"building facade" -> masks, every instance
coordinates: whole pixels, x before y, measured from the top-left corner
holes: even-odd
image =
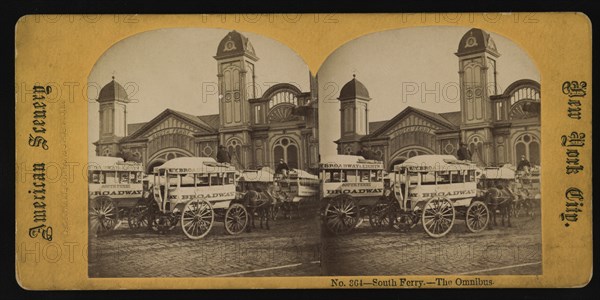
[[[129,100],[125,89],[114,79],[101,89],[99,96],[100,131],[99,140],[94,143],[97,155],[102,156],[126,155],[143,163],[148,173],[166,161],[178,157],[216,157],[219,144],[225,146],[232,157],[232,163],[239,169],[259,168],[265,166],[273,167],[280,159],[284,159],[290,167],[308,170],[318,168],[318,119],[316,77],[310,76],[310,91],[304,93],[292,84],[281,83],[271,87],[261,95],[257,95],[255,70],[258,66],[258,57],[250,41],[240,33],[232,30],[220,41],[215,58],[217,67],[219,114],[209,115],[198,115],[167,109],[146,123],[127,124],[126,117]]]
[[[355,78],[344,85],[340,92],[341,133],[338,141],[338,154],[356,154],[363,148],[371,149],[384,163],[389,169],[412,156],[427,154],[450,154],[455,155],[461,142],[466,143],[472,154],[472,160],[483,166],[494,166],[508,164],[516,165],[523,155],[534,165],[540,165],[540,83],[528,79],[518,80],[507,87],[503,93],[498,94],[497,78],[498,74],[496,67],[500,54],[491,36],[483,30],[475,28],[468,31],[461,39],[456,54],[459,64],[460,111],[441,113],[436,113],[408,106],[392,119],[370,123],[368,105],[378,100],[370,98],[367,88]]]

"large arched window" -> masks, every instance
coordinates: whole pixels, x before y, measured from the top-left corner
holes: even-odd
[[[227,142],[227,149],[231,157],[231,163],[235,165],[237,165],[241,164],[242,152],[242,148],[241,141],[237,139],[233,138]]]
[[[298,168],[299,160],[299,155],[298,146],[296,142],[292,139],[287,137],[284,137],[277,140],[274,145],[273,152],[274,161],[275,165],[282,159],[287,163],[288,167],[293,168]]]
[[[523,134],[516,139],[514,144],[516,157],[514,158],[517,163],[523,155],[529,160],[531,164],[536,165],[540,165],[540,143],[539,139],[534,135],[526,133],[527,134]]]

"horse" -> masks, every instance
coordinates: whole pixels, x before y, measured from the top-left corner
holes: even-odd
[[[254,220],[255,214],[257,214],[260,220],[260,228],[263,229],[263,220],[265,223],[267,230],[270,230],[269,220],[274,206],[276,202],[276,199],[267,195],[259,187],[255,190],[250,190],[246,193],[244,195],[241,202],[248,210],[249,220],[249,226],[247,226],[247,232],[251,232],[251,228],[256,228]]]
[[[492,230],[493,226],[498,226],[496,219],[497,210],[500,211],[502,226],[512,227],[511,222],[511,216],[513,204],[515,197],[513,193],[507,188],[501,185],[488,189],[485,195],[485,204],[489,207],[491,214],[491,221],[488,227]],[[507,222],[505,226],[505,216],[507,220]]]

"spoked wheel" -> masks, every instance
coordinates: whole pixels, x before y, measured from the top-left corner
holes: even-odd
[[[404,212],[400,211],[399,207],[396,207],[393,213],[392,220],[392,227],[397,230],[401,232],[406,232],[417,226],[419,218],[419,214],[413,211],[411,212]]]
[[[452,228],[455,218],[455,211],[452,203],[449,199],[442,197],[433,197],[427,201],[423,209],[422,218],[422,223],[425,230],[431,237],[439,238],[447,234]]]
[[[351,197],[346,195],[342,195],[334,198],[330,200],[325,209],[325,226],[331,233],[338,234],[346,234],[356,227],[359,221],[359,208]]]
[[[130,229],[135,230],[147,229],[149,226],[149,208],[144,200],[139,200],[134,207],[132,207],[129,213],[128,218],[128,224]]]
[[[392,209],[389,201],[378,201],[376,204],[370,207],[369,216],[369,222],[372,227],[380,229],[385,227],[389,227],[391,218],[393,217],[391,213]]]
[[[227,233],[231,235],[235,235],[240,233],[244,231],[244,230],[248,224],[249,217],[246,209],[243,205],[238,203],[233,203],[227,210],[225,216],[224,222]]]
[[[479,232],[483,230],[487,227],[489,220],[490,215],[489,210],[486,204],[480,201],[474,201],[468,208],[465,216],[465,220],[468,230],[474,233]]]
[[[181,227],[188,238],[193,239],[199,239],[205,236],[210,230],[214,222],[214,211],[211,204],[202,199],[195,199],[186,203],[186,204],[181,215]]]
[[[119,218],[119,213],[118,209],[113,201],[110,197],[105,196],[101,196],[93,199],[90,204],[89,213],[90,220],[91,224],[91,228],[97,228],[97,233],[105,233],[113,230],[117,226]]]

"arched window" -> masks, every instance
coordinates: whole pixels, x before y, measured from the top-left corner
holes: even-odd
[[[287,137],[283,137],[276,141],[274,145],[273,152],[274,163],[277,164],[281,158],[287,163],[288,167],[293,168],[298,168],[299,159],[298,146],[296,142],[292,139]]]
[[[470,150],[471,154],[471,161],[486,163],[484,162],[483,151],[483,139],[478,136],[475,136],[470,138],[468,145],[468,149]]]
[[[525,133],[518,137],[515,141],[515,153],[516,155],[515,160],[517,163],[520,159],[520,157],[524,155],[531,164],[536,165],[540,165],[540,142],[538,138],[534,135]]]
[[[236,164],[241,163],[242,149],[241,143],[239,140],[235,139],[230,139],[227,144],[227,149],[229,153],[231,156],[231,160],[232,164]]]

